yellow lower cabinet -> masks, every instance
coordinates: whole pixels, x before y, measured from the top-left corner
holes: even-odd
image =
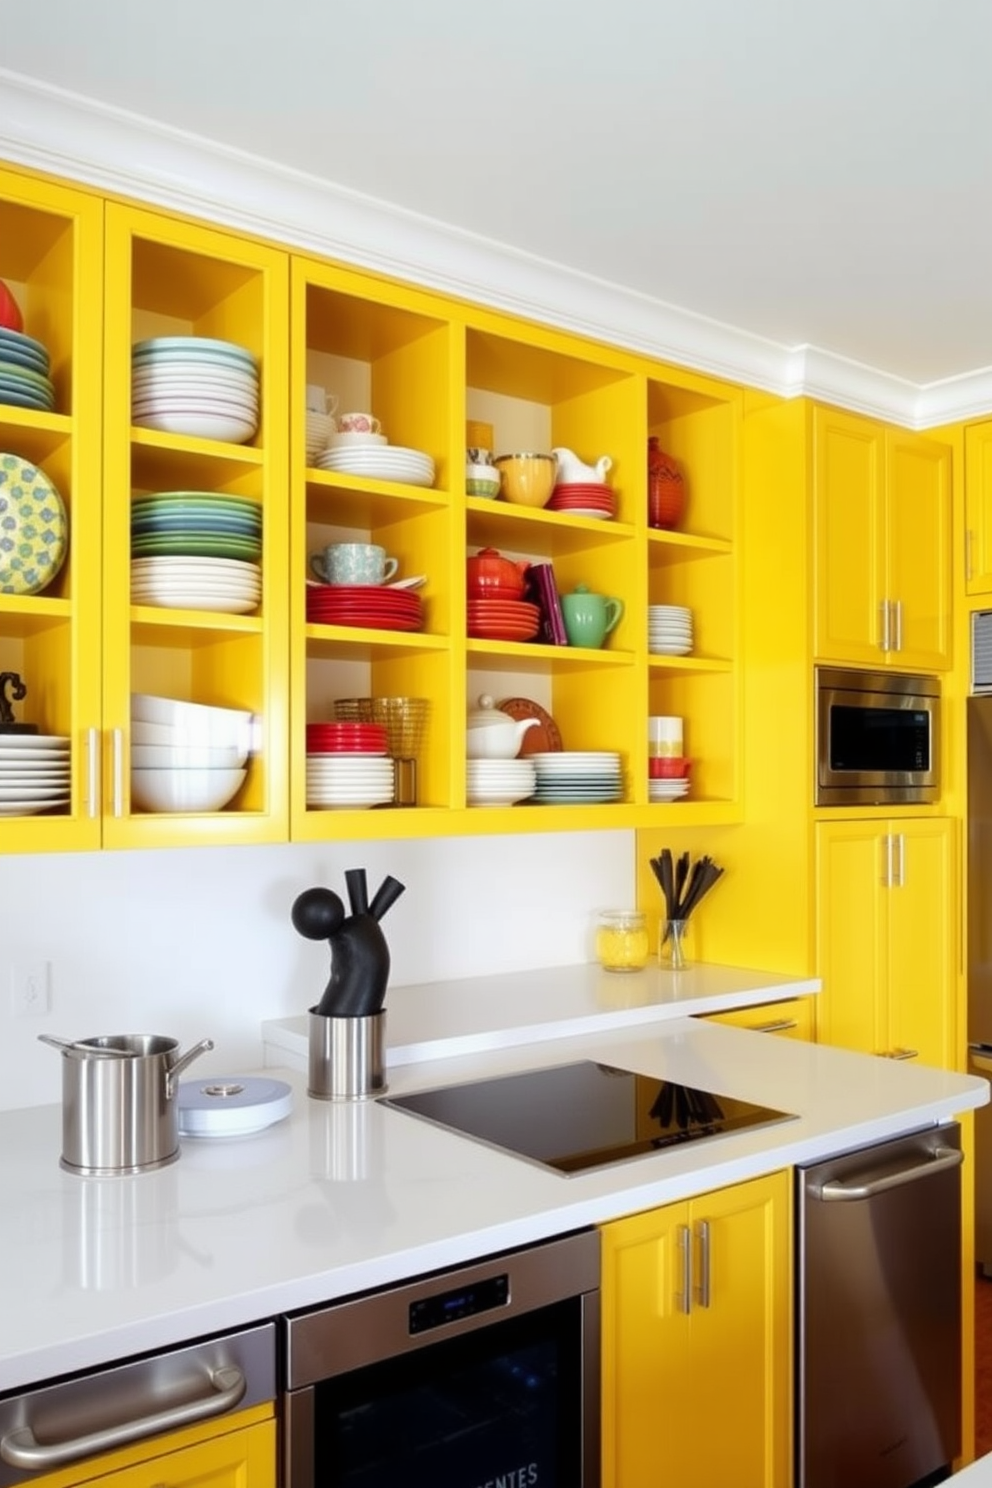
[[[896,1058],[913,1058],[938,1067],[954,1066],[955,870],[955,822],[944,818],[896,818],[820,822],[817,827],[818,970],[824,982],[818,1005],[819,1041]]]
[[[93,1488],[275,1488],[277,1474],[276,1453],[276,1425],[272,1406],[257,1406],[219,1422],[181,1430],[53,1472],[35,1481],[31,1488],[74,1488],[85,1483]]]
[[[815,1041],[815,1020],[814,1001],[811,996],[704,1015],[705,1020],[761,1032],[807,1041]]]
[[[665,1482],[684,1488],[785,1488],[791,1480],[792,1364],[791,1175],[780,1172],[607,1224],[603,1230],[603,1488],[654,1488]]]

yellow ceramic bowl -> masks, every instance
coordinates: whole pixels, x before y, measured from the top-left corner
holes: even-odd
[[[537,508],[545,506],[553,491],[557,472],[557,461],[554,455],[540,453],[519,453],[496,456],[494,462],[502,477],[501,497],[509,502]]]

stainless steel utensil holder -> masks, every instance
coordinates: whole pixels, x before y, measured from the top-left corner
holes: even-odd
[[[370,1098],[385,1093],[385,1009],[367,1016],[339,1017],[321,1015],[312,1007],[309,1012],[308,1069],[308,1094],[316,1099],[331,1100],[357,1100]]]

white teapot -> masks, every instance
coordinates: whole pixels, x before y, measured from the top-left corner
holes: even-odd
[[[612,458],[607,455],[601,456],[594,465],[587,465],[571,450],[566,447],[556,447],[550,452],[558,458],[556,484],[603,483],[613,464]]]
[[[514,719],[496,707],[492,696],[484,694],[479,697],[479,709],[469,713],[467,720],[466,739],[466,756],[471,759],[511,759],[516,757],[522,744],[525,732],[539,722],[537,718]]]

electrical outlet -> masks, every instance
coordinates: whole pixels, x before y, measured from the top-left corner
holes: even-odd
[[[50,1011],[50,963],[41,960],[16,963],[11,966],[10,977],[10,1004],[12,1014],[16,1017],[45,1017]]]

